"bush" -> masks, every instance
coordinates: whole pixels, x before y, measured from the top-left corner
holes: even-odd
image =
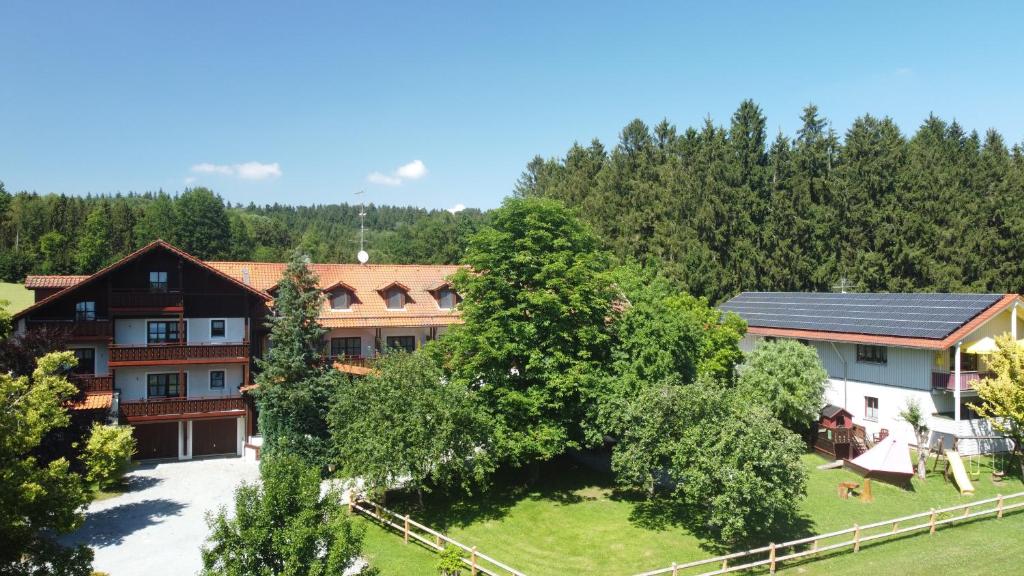
[[[445,547],[439,556],[439,560],[437,567],[440,576],[461,576],[463,569],[466,567],[462,560],[463,557],[460,549],[451,545]]]
[[[101,488],[106,488],[117,484],[128,468],[131,456],[136,452],[136,443],[130,426],[103,425],[96,422],[92,428],[88,441],[81,457],[86,467],[86,479],[94,483]]]
[[[749,404],[764,406],[789,429],[800,433],[806,431],[815,420],[825,402],[824,398],[828,375],[823,367],[815,349],[793,340],[764,341],[751,353],[739,370],[738,385],[741,395]]]

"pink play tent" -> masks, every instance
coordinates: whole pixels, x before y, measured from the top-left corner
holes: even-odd
[[[854,459],[846,462],[849,467],[866,477],[892,481],[902,482],[913,476],[914,472],[907,443],[903,440],[890,436],[880,441],[873,447]]]

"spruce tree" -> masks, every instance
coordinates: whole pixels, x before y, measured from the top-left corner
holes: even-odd
[[[322,466],[327,463],[328,439],[327,417],[334,388],[341,376],[330,367],[325,356],[323,339],[327,331],[317,322],[324,296],[317,286],[317,278],[306,265],[305,258],[297,252],[290,262],[277,288],[273,314],[269,320],[271,347],[262,359],[257,360],[258,374],[255,379],[255,396],[260,415],[260,428],[267,452],[287,451],[299,455],[310,464]]]

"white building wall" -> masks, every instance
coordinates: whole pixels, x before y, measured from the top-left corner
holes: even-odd
[[[360,337],[363,356],[372,356],[381,350],[377,349],[376,328],[344,328],[330,330],[326,337],[329,352],[330,338],[353,337]],[[394,327],[380,328],[380,346],[385,347],[388,336],[415,336],[418,348],[424,345],[429,340],[430,329],[425,327],[412,327],[408,328]]]
[[[239,343],[245,340],[245,318],[216,318],[226,320],[225,338],[211,338],[210,333],[210,318],[186,318],[186,342],[192,344],[219,343]],[[136,318],[114,319],[115,343],[119,345],[142,346],[147,345],[147,322],[152,321],[174,321],[174,317],[155,317],[153,318]]]
[[[235,396],[239,395],[238,387],[242,384],[243,368],[242,364],[224,364],[222,365],[189,365],[182,367],[187,376],[187,396],[191,398],[198,397]],[[121,402],[143,400],[147,398],[147,374],[154,373],[178,373],[179,366],[118,367],[115,372],[115,388],[120,389],[120,398]],[[225,384],[223,389],[209,389],[209,372],[213,370],[225,370]]]
[[[92,348],[94,351],[95,365],[95,375],[105,375],[109,374],[109,351],[107,343],[105,342],[75,342],[68,345],[69,350],[85,348]]]
[[[937,411],[933,394],[929,391],[851,380],[845,382],[841,379],[830,378],[826,392],[826,402],[844,408],[853,414],[855,423],[864,427],[869,435],[878,434],[884,427],[891,434],[902,438],[911,444],[917,444],[912,428],[899,417],[899,412],[904,409],[908,400],[915,399],[920,403],[921,409],[925,414],[932,414]],[[878,417],[875,421],[866,418],[866,397],[878,398]]]

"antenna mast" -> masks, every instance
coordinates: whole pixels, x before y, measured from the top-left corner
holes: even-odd
[[[358,261],[362,264],[366,264],[369,259],[369,255],[364,248],[364,237],[365,231],[364,222],[366,214],[365,209],[365,203],[361,202],[359,215],[360,219],[360,248],[357,257]],[[365,193],[362,189],[354,194],[360,197]]]

